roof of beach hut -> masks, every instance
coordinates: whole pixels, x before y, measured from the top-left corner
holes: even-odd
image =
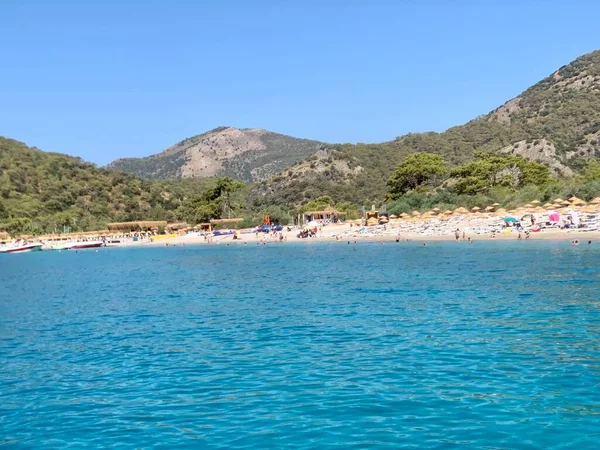
[[[189,225],[187,223],[183,222],[179,222],[175,223],[168,223],[166,227],[172,230],[179,230],[184,229],[189,227]]]
[[[111,231],[121,231],[126,230],[128,231],[140,229],[163,228],[167,227],[167,221],[135,221],[133,222],[124,222],[112,223],[108,224],[108,229]]]

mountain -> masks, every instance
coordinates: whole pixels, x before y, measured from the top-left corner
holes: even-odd
[[[177,209],[185,199],[202,192],[209,184],[210,180],[194,180],[150,181],[140,179],[130,174],[113,172],[98,168],[77,158],[57,153],[47,153],[14,140],[0,137],[0,231],[37,232],[53,232],[67,226],[75,230],[104,229],[107,222],[137,220],[178,220]]]
[[[580,57],[557,70],[549,76],[498,108],[463,125],[454,127],[443,132],[411,133],[382,144],[330,145],[288,169],[284,173],[258,185],[250,196],[255,206],[273,204],[298,206],[321,195],[329,195],[336,201],[346,201],[362,204],[381,201],[386,192],[386,181],[398,163],[409,154],[416,152],[440,153],[453,167],[469,160],[479,151],[501,154],[516,154],[549,165],[555,177],[568,177],[579,171],[590,158],[596,158],[600,153],[600,50]]]
[[[324,145],[320,142],[304,139],[300,139],[260,129],[239,129],[232,127],[220,127],[207,132],[184,140],[158,154],[141,158],[126,158],[117,160],[106,166],[110,170],[129,172],[143,178],[156,179],[227,176],[244,181],[258,181],[267,179],[321,149]]]

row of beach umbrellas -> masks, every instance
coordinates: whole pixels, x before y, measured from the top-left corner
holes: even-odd
[[[495,203],[484,208],[476,206],[470,209],[462,207],[452,210],[448,210],[442,211],[438,208],[434,208],[430,211],[422,212],[416,210],[409,214],[403,213],[397,216],[391,214],[390,219],[419,219],[435,217],[446,218],[459,215],[470,214],[475,217],[496,216],[501,217],[509,214],[528,213],[536,212],[539,213],[544,213],[548,211],[556,211],[566,213],[570,209],[574,209],[581,212],[590,213],[596,213],[600,212],[600,197],[593,198],[589,203],[574,196],[567,200],[557,198],[552,203],[548,202],[542,205],[539,200],[534,200],[522,206],[515,209],[507,210],[503,208],[498,208],[501,204]]]

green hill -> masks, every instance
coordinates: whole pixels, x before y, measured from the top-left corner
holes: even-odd
[[[556,71],[518,96],[486,115],[477,118],[463,125],[451,128],[442,133],[411,133],[381,144],[331,145],[256,187],[252,194],[252,202],[256,207],[271,204],[297,206],[323,195],[330,195],[336,202],[347,201],[360,204],[381,202],[387,191],[386,181],[400,161],[413,152],[428,152],[441,154],[453,166],[469,160],[479,151],[518,155],[549,165],[555,177],[568,177],[582,168],[588,159],[597,157],[600,147],[600,50],[579,58]]]
[[[47,232],[62,231],[65,226],[75,230],[102,229],[108,222],[146,219],[151,220],[178,220],[178,209],[186,198],[201,193],[210,182],[206,180],[187,180],[156,182],[142,180],[132,175],[100,169],[77,158],[61,154],[43,152],[17,141],[0,137],[0,230],[28,232]]]

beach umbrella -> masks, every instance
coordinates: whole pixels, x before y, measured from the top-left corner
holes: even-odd
[[[548,203],[546,203],[542,206],[545,208],[551,208],[552,206],[552,204]]]
[[[537,204],[542,203],[538,200],[535,200],[529,203],[533,204]]]
[[[440,210],[440,209],[436,207],[437,208],[433,208],[432,211],[439,212]]]
[[[521,208],[533,208],[533,205],[528,203],[528,204],[525,205]]]
[[[561,204],[560,203],[564,202],[564,200],[560,198],[558,198],[554,200],[554,204],[555,203]]]
[[[390,215],[390,217],[389,215],[390,219],[396,219],[399,217],[395,215]]]
[[[466,208],[462,207],[458,208],[453,212],[460,214],[465,214],[469,212]]]
[[[549,215],[549,221],[552,222],[560,222],[560,216],[557,212],[553,212],[553,213]]]
[[[496,207],[501,205],[498,203],[493,203],[492,206]]]
[[[403,218],[407,218],[411,216],[410,215],[406,213],[402,213],[399,215]]]
[[[591,204],[595,204],[593,205],[600,204],[600,197],[597,197],[593,199],[590,203]]]
[[[412,216],[419,216],[421,213],[418,211],[416,210],[412,212]]]
[[[512,217],[506,217],[505,219],[504,217],[504,222],[508,223],[510,222],[515,223],[513,222],[518,222],[518,220],[516,218]]]
[[[487,206],[485,209],[486,212],[489,212],[494,210],[494,207],[492,206]]]
[[[476,206],[471,209],[472,212],[476,212],[480,210],[482,208],[480,208]]]
[[[581,199],[577,198],[573,199],[575,200],[571,200],[571,204],[574,205],[579,206],[584,205],[587,203]]]
[[[442,214],[447,215],[448,215],[452,214],[452,210],[447,210]]]
[[[551,205],[552,209],[556,209],[561,207],[561,204],[559,203],[555,203]]]

